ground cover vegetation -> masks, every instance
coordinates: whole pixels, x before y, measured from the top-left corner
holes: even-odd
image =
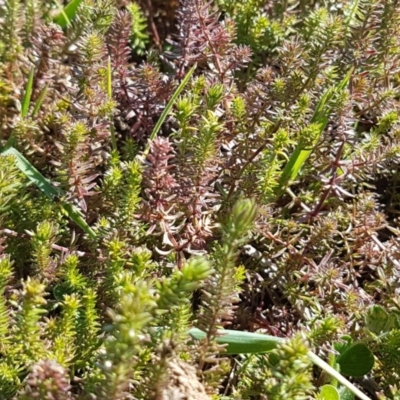
[[[397,0],[214,0],[157,1],[93,0],[52,1],[38,0],[0,0],[0,399],[226,399],[400,399],[400,134],[399,111],[400,5]]]

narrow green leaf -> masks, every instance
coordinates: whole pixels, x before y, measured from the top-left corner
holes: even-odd
[[[109,55],[107,63],[107,95],[109,100],[113,99],[112,98],[112,74],[111,59]]]
[[[4,147],[1,148],[1,150],[10,148],[17,145],[16,137],[15,137],[14,133],[12,133],[7,140],[7,141]]]
[[[55,187],[17,150],[11,147],[0,152],[1,156],[11,155],[15,157],[17,166],[23,174],[45,194],[49,198],[53,200],[57,197],[61,197],[64,195],[63,191]],[[62,206],[67,214],[82,230],[92,238],[96,238],[96,234],[90,227],[84,219],[83,216],[77,207],[66,202],[62,202]]]
[[[330,385],[323,385],[320,391],[320,398],[323,400],[340,400],[340,395],[338,391],[334,386]]]
[[[43,177],[37,169],[16,149],[11,147],[1,152],[2,156],[10,155],[14,156],[16,160],[16,164],[23,174],[43,192],[48,198],[53,199],[57,197],[61,196],[61,191],[53,186],[47,179]]]
[[[80,4],[81,4],[83,0],[71,0],[63,9],[60,5],[59,7],[61,10],[59,14],[55,17],[54,16],[53,22],[57,24],[62,28],[66,28],[69,25],[71,25],[71,22],[75,17]]]
[[[267,335],[248,332],[229,330],[219,330],[220,335],[217,339],[217,342],[221,344],[227,344],[225,351],[228,354],[257,353],[269,352],[275,348],[277,344],[283,342],[282,338]],[[206,337],[206,333],[197,328],[193,328],[188,331],[190,335],[197,340],[201,340]]]
[[[30,104],[32,92],[34,73],[34,68],[32,68],[29,76],[27,84],[25,89],[25,93],[22,101],[21,110],[21,117],[24,118],[27,116]]]
[[[290,157],[288,162],[283,170],[279,180],[279,184],[277,190],[278,195],[282,194],[286,187],[291,181],[295,180],[303,165],[309,157],[313,150],[312,148],[305,149],[301,143],[299,143]],[[335,93],[343,90],[349,82],[353,69],[351,69],[340,83],[333,88],[329,88],[324,94],[317,105],[313,116],[309,124],[319,124],[319,130],[316,141],[317,142],[325,128],[329,120],[329,114],[331,110],[328,106],[329,101],[331,100]]]
[[[182,91],[187,84],[194,71],[196,68],[196,63],[188,72],[174,93],[171,98],[159,119],[156,124],[151,134],[147,145],[143,154],[145,158],[150,150],[150,143],[154,140],[171,109],[174,104]]]
[[[33,110],[31,114],[31,116],[33,119],[35,115],[36,115],[40,108],[43,102],[48,89],[48,86],[45,86],[39,96],[38,100],[37,100]]]
[[[359,11],[360,0],[353,0],[349,14],[348,14],[344,23],[346,29],[346,33],[352,25],[353,26],[354,22],[356,22]]]
[[[71,204],[64,201],[62,205],[65,210],[70,218],[90,237],[93,239],[97,238],[95,233],[87,223],[78,208]]]
[[[279,193],[281,193],[284,189],[288,183],[296,178],[302,166],[308,158],[311,153],[311,150],[304,150],[299,146],[297,146],[292,154],[281,175],[279,181]]]
[[[107,63],[107,95],[109,100],[112,100],[112,73],[111,60],[109,55]],[[110,126],[111,140],[112,148],[114,152],[118,153],[117,144],[114,125],[113,122],[112,115],[110,115]]]
[[[374,363],[374,357],[372,353],[367,346],[363,343],[356,343],[348,348],[341,354],[337,357],[336,362],[339,364],[341,373],[348,376],[357,377],[361,377],[368,373],[372,370]]]

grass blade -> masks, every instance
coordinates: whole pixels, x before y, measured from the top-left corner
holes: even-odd
[[[24,118],[28,115],[28,112],[30,104],[32,92],[33,84],[34,72],[34,68],[32,68],[30,73],[25,91],[25,93],[22,101],[21,112],[21,117]]]
[[[227,345],[226,350],[226,354],[254,353],[261,353],[270,351],[276,348],[279,343],[285,342],[285,339],[267,335],[255,333],[230,330],[220,330],[217,332],[221,335],[216,338],[218,343]],[[322,369],[362,400],[372,400],[364,394],[356,387],[337,371],[319,357],[314,353],[310,351],[307,354],[310,360],[316,365]],[[196,328],[191,328],[188,332],[188,334],[197,340],[201,340],[206,337],[206,333]]]
[[[64,195],[63,191],[55,187],[16,149],[12,147],[0,152],[1,156],[12,155],[16,160],[16,164],[20,171],[48,197],[52,200],[58,197],[62,197]],[[77,207],[66,202],[62,202],[62,206],[68,216],[89,236],[94,239],[97,236],[84,219],[83,216]]]
[[[82,0],[72,0],[63,8],[57,3],[60,9],[60,13],[55,17],[54,16],[53,22],[59,25],[63,29],[72,24],[71,23],[71,22],[75,17],[80,4],[82,3]]]
[[[282,193],[290,182],[296,179],[302,167],[313,151],[312,145],[310,148],[304,148],[302,144],[299,143],[290,157],[288,162],[283,170],[279,180],[279,185],[277,191],[278,196]],[[317,104],[314,114],[309,124],[319,124],[319,130],[314,142],[317,143],[329,120],[330,107],[328,105],[329,102],[335,94],[343,90],[347,85],[350,79],[353,70],[351,69],[340,83],[336,87],[328,89]]]
[[[341,384],[351,391],[355,395],[362,400],[372,400],[363,393],[336,370],[328,364],[315,354],[312,352],[308,352],[308,356],[311,361],[316,365],[322,369]]]
[[[42,191],[48,198],[53,199],[57,197],[61,196],[61,191],[54,187],[47,179],[43,177],[37,169],[20,153],[15,148],[11,147],[1,152],[1,155],[12,155],[16,159],[16,163],[18,167],[24,175]]]
[[[107,66],[107,96],[110,101],[112,100],[112,74],[111,59],[112,58],[108,57]],[[110,115],[110,128],[111,140],[112,148],[114,152],[118,152],[114,125],[113,122],[112,115]]]
[[[34,73],[34,69],[32,66],[32,68],[29,75],[21,105],[21,113],[20,111],[21,118],[26,118],[28,114],[29,109],[31,100],[33,85]],[[7,140],[6,144],[5,144],[4,148],[9,148],[16,145],[16,138],[14,133],[12,133]],[[3,147],[0,148],[3,149]]]
[[[107,63],[107,95],[109,100],[113,99],[112,98],[112,74],[111,59],[109,55]]]
[[[359,12],[360,0],[353,0],[353,5],[352,3],[350,11],[344,23],[346,29],[346,33],[348,31],[351,26],[353,26],[353,24],[356,20],[357,15],[358,17]]]
[[[284,339],[267,335],[241,331],[227,330],[222,330],[218,332],[222,335],[217,337],[217,342],[221,344],[227,344],[225,354],[258,353],[268,352],[274,349],[278,343],[284,342]],[[201,340],[206,338],[206,333],[196,328],[191,328],[189,331],[190,336],[197,340]]]
[[[174,93],[171,98],[156,124],[150,136],[149,141],[144,151],[143,156],[146,157],[150,149],[150,143],[154,140],[171,109],[180,94],[188,82],[193,73],[196,68],[196,63],[188,72]]]
[[[33,110],[31,114],[31,116],[33,119],[39,110],[43,102],[48,89],[48,88],[47,84],[43,89],[39,96],[38,100],[37,100]]]

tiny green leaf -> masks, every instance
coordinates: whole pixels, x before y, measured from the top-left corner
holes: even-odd
[[[334,386],[330,385],[323,385],[320,392],[320,399],[325,400],[340,400],[340,396],[338,391]]]
[[[378,335],[389,332],[389,331],[398,327],[398,321],[397,316],[393,314],[389,314],[384,308],[378,305],[374,305],[369,308],[366,315],[365,320],[366,325],[369,330],[374,334]]]
[[[356,377],[361,377],[368,373],[372,370],[374,363],[374,357],[372,353],[366,345],[362,343],[356,343],[345,350],[341,355],[337,357],[336,361],[340,366],[340,370],[344,375]]]
[[[341,341],[339,342],[335,342],[333,345],[335,350],[340,354],[341,354],[353,344],[353,341],[351,337],[347,335],[344,335],[340,337]]]
[[[385,327],[389,317],[389,315],[384,308],[378,305],[374,305],[368,309],[367,313],[365,317],[366,327],[372,332],[378,335],[383,331]]]
[[[340,400],[354,400],[355,398],[354,394],[347,388],[345,387],[341,387],[339,388]]]

